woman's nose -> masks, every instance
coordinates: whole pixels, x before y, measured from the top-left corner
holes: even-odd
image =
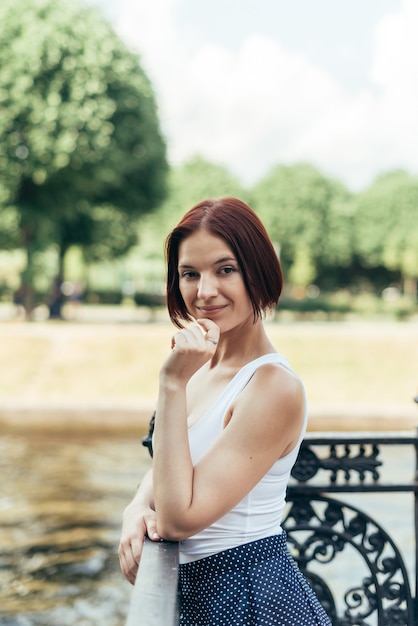
[[[199,280],[198,289],[198,294],[197,294],[200,299],[207,299],[217,294],[217,282],[216,277],[210,276],[205,276],[201,275]]]

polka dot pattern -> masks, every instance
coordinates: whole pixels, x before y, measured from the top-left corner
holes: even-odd
[[[239,546],[202,559],[179,566],[180,626],[332,626],[330,621],[309,584],[298,568],[288,551],[286,543],[286,533],[283,533]]]

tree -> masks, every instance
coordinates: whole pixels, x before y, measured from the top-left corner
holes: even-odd
[[[261,181],[252,189],[253,205],[263,220],[271,237],[280,249],[280,257],[287,275],[299,287],[304,288],[317,277],[320,272],[337,264],[348,265],[351,261],[352,248],[351,225],[351,207],[349,194],[342,184],[326,177],[313,167],[306,163],[293,166],[278,165]]]
[[[237,179],[230,173],[226,167],[210,162],[199,156],[191,158],[182,165],[172,169],[169,178],[167,199],[161,206],[156,216],[168,229],[174,227],[185,213],[197,203],[206,198],[218,198],[229,195],[239,197],[243,199],[246,193]]]
[[[417,227],[418,213],[418,178],[403,171],[394,171],[381,176],[365,191],[357,196],[356,201],[355,224],[355,244],[356,250],[364,266],[371,268],[382,266],[389,270],[398,270],[402,278],[405,293],[415,299],[417,291],[418,267],[418,231]]]
[[[80,244],[87,258],[92,259],[122,255],[136,242],[136,225],[140,216],[153,210],[164,198],[167,167],[164,140],[160,131],[154,94],[137,56],[128,50],[97,11],[67,0],[3,0],[0,7],[0,131],[2,139],[0,146],[0,227],[4,227],[3,215],[8,211],[8,230],[13,223],[18,226],[8,238],[9,247],[23,246],[27,254],[27,267],[23,276],[26,306],[31,309],[34,260],[35,253],[54,243],[59,252],[58,283],[62,278],[65,253],[71,245]]]
[[[135,265],[141,258],[141,268],[148,268],[148,272],[141,272],[143,281],[146,282],[146,273],[149,278],[149,283],[164,280],[164,265],[163,261],[164,241],[169,232],[179,221],[184,214],[198,202],[207,198],[217,198],[228,195],[240,197],[245,201],[245,197],[249,193],[244,191],[238,180],[224,167],[207,161],[197,155],[182,165],[171,169],[168,180],[168,190],[167,197],[156,212],[147,216],[140,224],[140,245],[135,251]]]

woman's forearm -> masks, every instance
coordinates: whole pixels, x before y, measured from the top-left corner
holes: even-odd
[[[151,467],[146,473],[139,484],[136,492],[130,504],[141,504],[150,508],[155,509],[153,489],[153,470]]]
[[[203,319],[178,333],[174,333],[171,352],[163,364],[160,373],[160,384],[155,425],[154,450],[154,492],[158,530],[164,538],[176,540],[194,533],[196,527],[191,510],[193,504],[194,486],[194,470],[189,447],[188,435],[186,390],[191,378],[214,356],[219,335],[219,329],[212,321]],[[210,330],[214,342],[208,341],[206,337]]]
[[[186,399],[185,386],[173,384],[162,381],[159,397],[155,427],[153,467],[154,489],[158,532],[165,538],[175,540],[179,539],[187,525],[186,515],[192,501],[193,491],[193,468],[188,441]]]

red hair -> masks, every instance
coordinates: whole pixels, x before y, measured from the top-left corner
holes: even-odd
[[[168,236],[166,242],[167,282],[167,305],[170,318],[177,327],[183,327],[182,321],[192,321],[179,289],[178,261],[179,245],[186,238],[198,230],[206,230],[213,235],[223,238],[234,254],[240,267],[248,294],[252,303],[255,322],[268,310],[276,307],[283,287],[283,276],[279,260],[264,225],[254,211],[246,204],[240,200],[232,197],[225,197],[217,200],[208,199],[199,203],[187,212],[179,223]]]

